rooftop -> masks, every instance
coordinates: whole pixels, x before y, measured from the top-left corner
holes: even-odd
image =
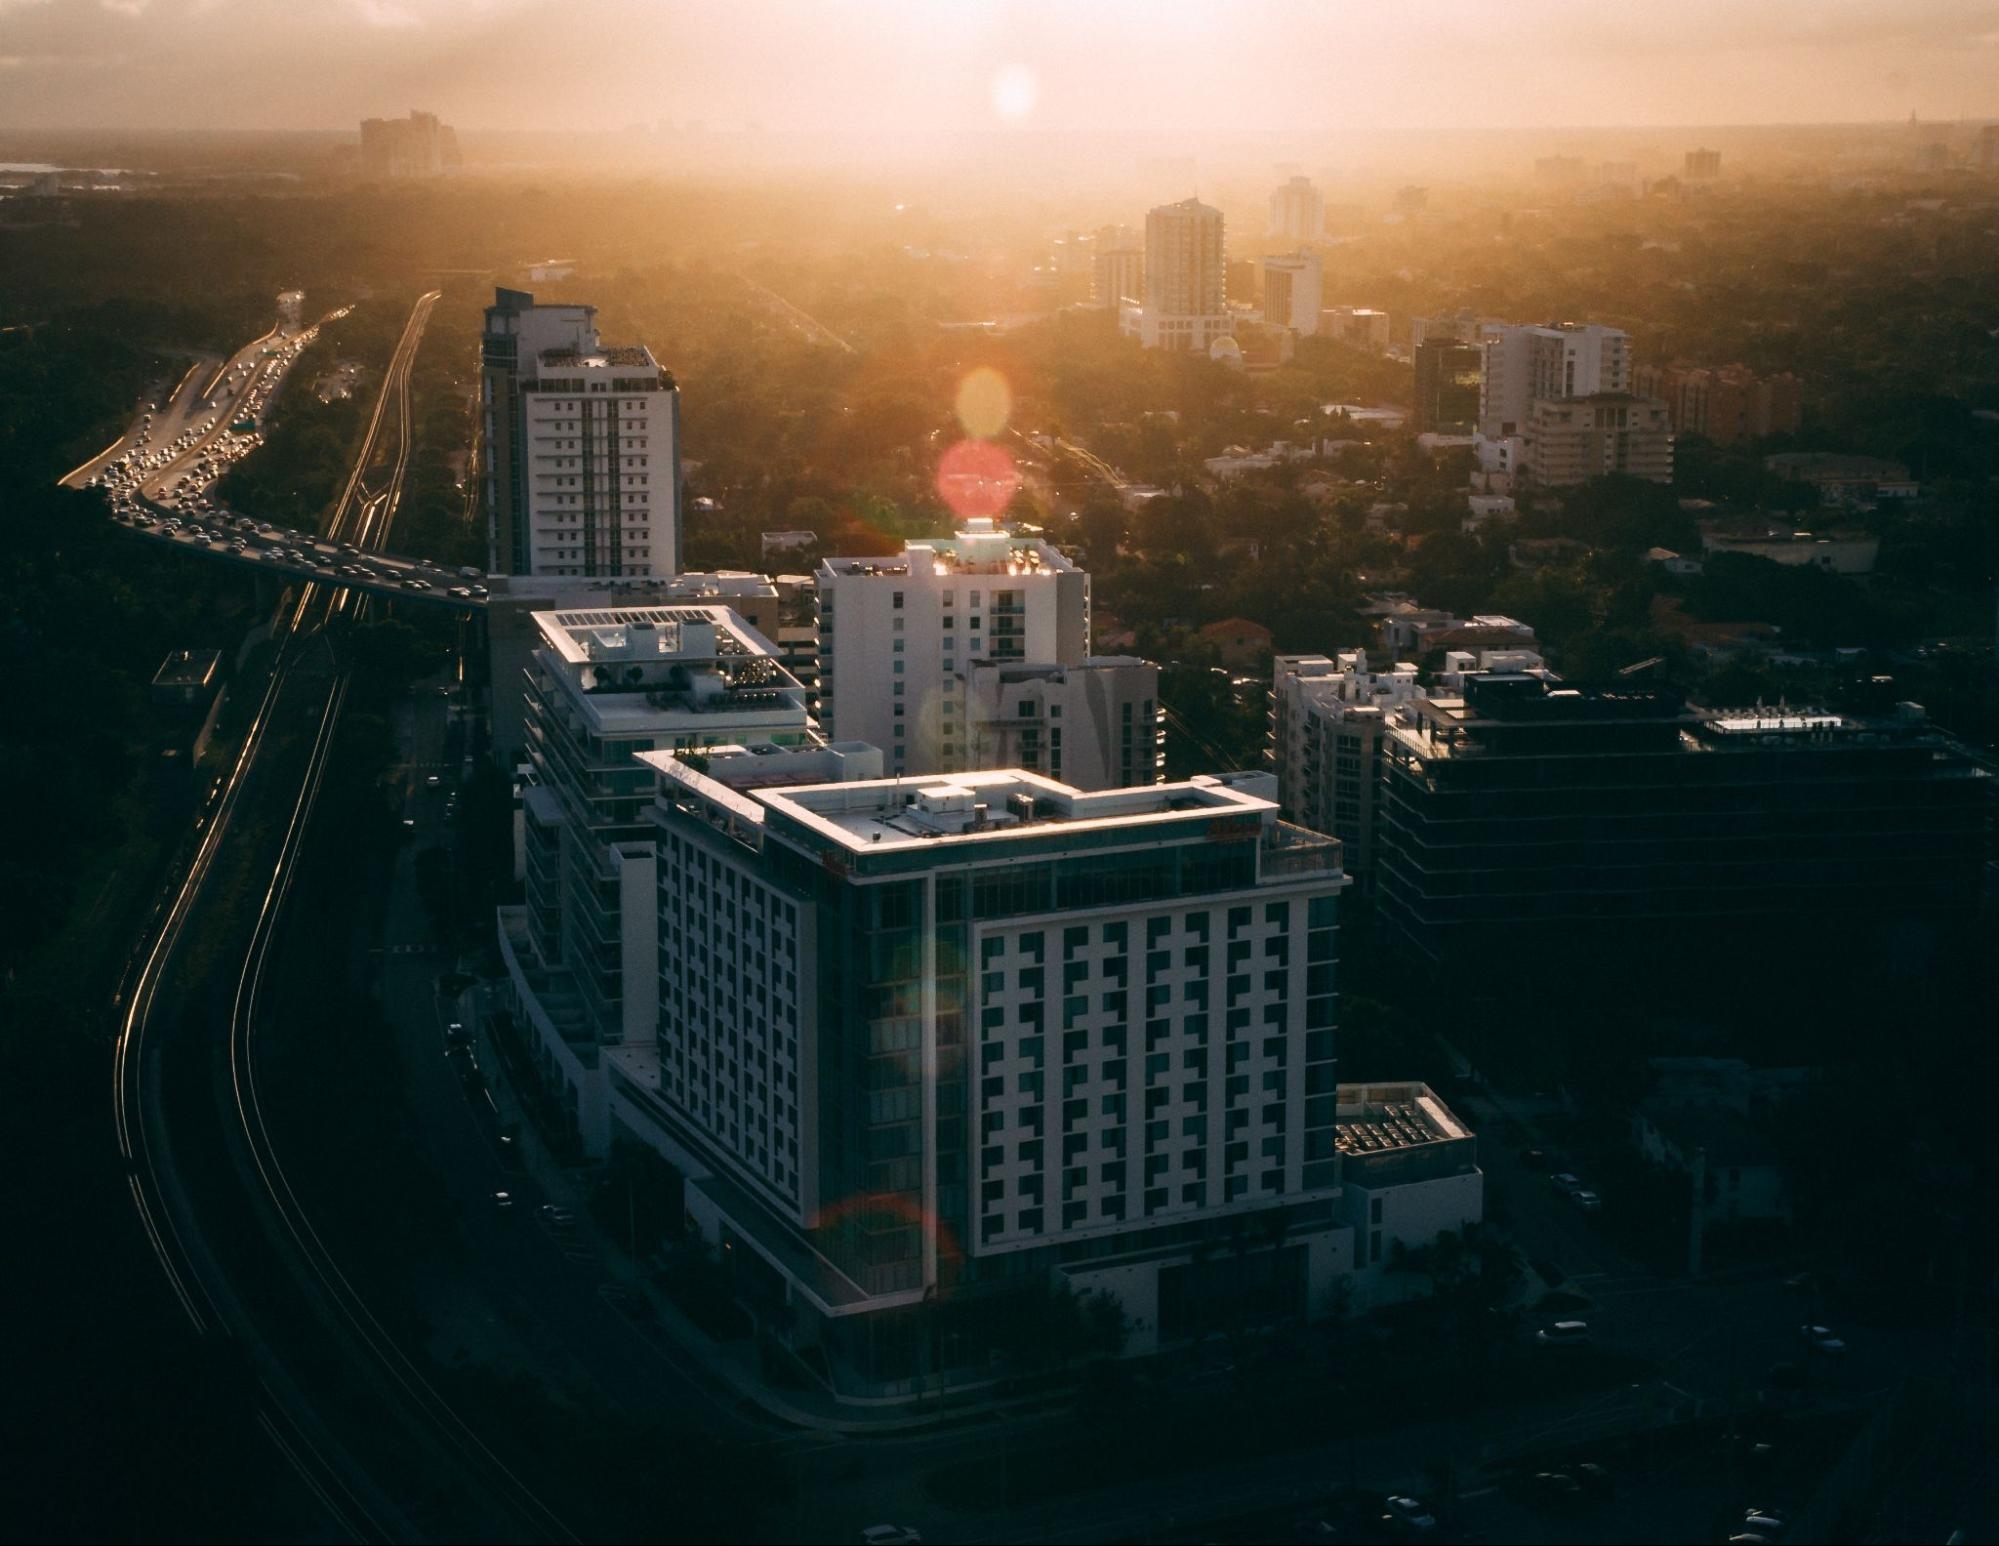
[[[642,345],[617,346],[602,345],[588,352],[566,348],[543,350],[539,356],[542,366],[579,367],[639,367],[657,370],[658,365],[650,350]]]
[[[1030,574],[1074,571],[1075,565],[1041,538],[1018,534],[983,516],[964,522],[954,537],[908,540],[901,555],[893,557],[830,557],[822,562],[822,572],[857,577],[894,577],[926,572],[937,574]]]
[[[1472,1135],[1426,1085],[1390,1086],[1342,1085],[1338,1087],[1336,1111],[1336,1147],[1342,1155],[1384,1152],[1467,1138]]]
[[[679,607],[655,606],[538,612],[532,616],[546,643],[570,664],[678,659],[714,660],[724,656],[769,655],[770,646],[725,605]]]
[[[216,650],[182,650],[173,651],[162,664],[153,679],[153,686],[164,688],[199,688],[205,686],[213,679],[220,665],[220,654]]]
[[[907,779],[884,779],[765,795],[765,803],[812,832],[853,850],[906,848],[987,840],[1060,826],[1071,832],[1120,827],[1155,829],[1160,822],[1206,832],[1216,814],[1239,818],[1245,834],[1253,837],[1275,814],[1275,802],[1239,790],[1216,778],[1089,793],[1024,770],[998,770],[950,775],[919,784]]]

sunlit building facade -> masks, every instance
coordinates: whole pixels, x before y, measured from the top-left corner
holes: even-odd
[[[527,292],[500,289],[485,315],[481,387],[483,496],[494,572],[521,575],[587,576],[674,575],[681,566],[681,504],[679,398],[674,380],[643,346],[605,346],[597,333],[594,306],[537,304]]]
[[[827,558],[815,574],[818,603],[820,708],[831,735],[843,740],[865,741],[882,748],[890,772],[916,774],[967,767],[968,735],[956,678],[977,663],[1081,666],[1090,649],[1090,577],[1040,538],[1018,537],[986,518],[965,521],[955,537],[911,542],[894,558]]]
[[[765,1322],[871,1393],[905,1394],[925,1371],[985,1358],[973,1319],[958,1319],[957,1348],[926,1345],[925,1305],[976,1306],[982,1297],[1051,1277],[1120,1302],[1135,1352],[1202,1335],[1254,1303],[1249,1319],[1310,1319],[1334,1309],[1344,1280],[1383,1257],[1379,1203],[1355,1219],[1342,1199],[1343,1124],[1409,1119],[1410,1147],[1469,1139],[1447,1112],[1413,1093],[1342,1091],[1334,1071],[1339,844],[1278,822],[1267,775],[1240,775],[1092,794],[1020,770],[787,788],[738,784],[739,757],[698,766],[657,754],[661,1006],[656,1046],[609,1053],[611,1119],[683,1170],[689,1219],[731,1262],[739,1292],[776,1310]],[[1468,1141],[1423,1181],[1450,1179],[1448,1190],[1409,1214],[1431,1233],[1478,1217],[1478,1177]],[[1208,1260],[1214,1242],[1249,1239],[1232,1261]]]
[[[1232,335],[1232,321],[1226,303],[1226,246],[1222,211],[1189,198],[1150,210],[1146,222],[1143,305],[1122,307],[1121,328],[1139,338],[1144,347],[1206,352],[1217,341]]]

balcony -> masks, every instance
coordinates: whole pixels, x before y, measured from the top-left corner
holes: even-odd
[[[1279,820],[1266,830],[1259,844],[1258,884],[1276,884],[1319,875],[1338,875],[1342,870],[1342,843],[1336,838]]]

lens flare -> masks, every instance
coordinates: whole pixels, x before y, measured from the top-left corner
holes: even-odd
[[[1022,481],[1012,458],[1004,448],[988,440],[970,439],[956,443],[944,454],[938,469],[935,486],[941,498],[960,520],[998,517],[1006,508]]]
[[[968,436],[981,439],[995,438],[1005,427],[1010,417],[1012,402],[1010,389],[1004,377],[992,367],[979,367],[965,376],[958,387],[955,403],[956,416]]]

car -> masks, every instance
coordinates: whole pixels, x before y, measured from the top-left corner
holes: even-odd
[[[1520,1151],[1519,1160],[1523,1167],[1531,1170],[1546,1171],[1550,1169],[1552,1164],[1551,1156],[1544,1150],[1537,1148],[1527,1148]]]
[[[1583,1462],[1573,1468],[1574,1477],[1585,1492],[1595,1496],[1608,1497],[1614,1493],[1614,1477],[1608,1468],[1596,1462]]]
[[[1425,1536],[1434,1534],[1438,1528],[1438,1521],[1428,1506],[1414,1496],[1398,1494],[1387,1497],[1383,1503],[1383,1521],[1401,1533]]]
[[[1800,1338],[1809,1351],[1825,1355],[1836,1356],[1847,1352],[1847,1343],[1830,1328],[1823,1325],[1807,1324],[1799,1328]]]
[[[1550,1176],[1550,1185],[1556,1190],[1563,1193],[1571,1193],[1585,1189],[1584,1184],[1579,1176],[1568,1172],[1558,1172]]]
[[[515,1205],[515,1200],[510,1192],[503,1190],[497,1190],[492,1195],[494,1204],[497,1210],[503,1213],[511,1212]]]
[[[566,1229],[574,1225],[574,1216],[571,1210],[554,1204],[543,1204],[537,1212],[543,1222],[556,1229]]]
[[[424,785],[428,788],[436,788],[440,786],[441,782],[440,776],[436,774],[431,774],[426,776]]]
[[[1557,1321],[1535,1332],[1534,1340],[1537,1345],[1546,1347],[1587,1345],[1593,1339],[1589,1322],[1577,1319]]]
[[[1752,1507],[1746,1510],[1738,1528],[1742,1531],[1753,1534],[1763,1540],[1772,1541],[1780,1539],[1788,1529],[1789,1517],[1776,1509]]]
[[[469,1047],[470,1039],[467,1029],[462,1022],[453,1021],[447,1024],[445,1031],[445,1039],[448,1045],[454,1048]]]
[[[1568,1472],[1544,1472],[1533,1474],[1530,1485],[1535,1499],[1544,1504],[1561,1505],[1579,1501],[1583,1492],[1582,1484]]]
[[[1584,1213],[1595,1213],[1601,1211],[1602,1203],[1600,1196],[1592,1190],[1579,1189],[1569,1193],[1570,1199]]]
[[[910,1527],[892,1524],[878,1524],[866,1527],[861,1531],[860,1538],[864,1546],[919,1546],[922,1540],[920,1533]]]

